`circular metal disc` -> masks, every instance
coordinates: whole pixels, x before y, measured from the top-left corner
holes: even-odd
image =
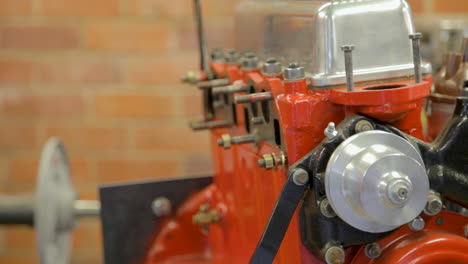
[[[68,160],[64,146],[58,138],[50,138],[44,146],[41,157],[38,174],[34,213],[34,223],[37,235],[37,241],[41,264],[65,264],[69,262],[70,240],[70,231],[73,226],[73,201],[75,200],[76,194],[71,182]]]
[[[332,207],[339,217],[352,226],[363,231],[374,233],[386,232],[392,230],[416,217],[423,210],[429,189],[429,183],[422,158],[416,149],[411,143],[396,135],[384,131],[372,130],[354,135],[344,141],[333,153],[327,165],[325,180],[325,191]],[[411,198],[403,207],[391,208],[384,206],[382,200],[379,196],[379,179],[386,173],[397,173],[397,167],[403,170],[405,175],[410,179],[414,187],[414,191]],[[369,164],[361,174],[353,175],[353,179],[349,178],[352,165]],[[349,192],[357,192],[358,202],[349,200]],[[362,182],[360,186],[353,182],[354,186],[359,186],[358,189],[348,190],[350,181]],[[365,159],[359,164],[354,161],[361,158]],[[378,157],[380,150],[383,156]],[[360,202],[363,208],[358,208]]]

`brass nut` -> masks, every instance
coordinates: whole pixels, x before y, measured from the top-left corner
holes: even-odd
[[[270,170],[268,169],[273,169],[275,166],[275,158],[273,154],[266,154],[262,156],[265,161],[265,169]]]
[[[224,148],[225,149],[229,149],[231,146],[231,136],[228,134],[224,134],[220,137],[222,138],[218,140],[218,145]]]

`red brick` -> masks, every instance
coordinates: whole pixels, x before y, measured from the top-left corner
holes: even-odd
[[[0,128],[0,148],[4,149],[5,148],[33,147],[37,146],[37,131],[36,127],[29,125],[22,126],[16,125],[2,125]]]
[[[93,0],[67,1],[59,0],[41,0],[41,13],[45,15],[52,16],[114,16],[119,14],[119,0],[101,0],[97,1]]]
[[[141,118],[167,118],[173,116],[172,108],[173,104],[171,97],[163,96],[158,96],[138,94],[134,94],[132,95],[116,95],[96,96],[95,99],[96,114],[100,117]]]
[[[30,83],[32,79],[32,66],[29,62],[25,61],[18,60],[12,59],[13,60],[5,59],[0,59],[0,85],[26,85]]]
[[[84,110],[84,102],[82,97],[78,95],[61,95],[53,96],[31,95],[20,95],[14,97],[8,98],[0,104],[0,110],[6,114],[12,116],[44,117],[69,117],[73,115],[82,114]]]
[[[184,169],[184,174],[182,175],[212,175],[213,173],[212,159],[211,159],[210,155],[196,155],[192,156],[188,156],[184,161],[183,167]]]
[[[45,132],[46,137],[57,136],[61,138],[65,144],[67,148],[74,149],[96,150],[114,148],[123,148],[126,144],[126,132],[124,128],[112,128],[92,127],[75,126],[71,127],[48,127]]]
[[[98,161],[98,172],[97,172],[100,183],[116,183],[124,181],[133,181],[145,179],[151,179],[159,177],[169,177],[177,175],[177,170],[178,162],[173,160],[132,160],[128,158],[122,158],[124,159],[106,160]]]
[[[37,179],[40,156],[34,157],[30,156],[26,157],[15,157],[10,159],[8,163],[8,181],[9,185],[16,185],[35,186]],[[77,158],[71,157],[70,164],[70,170],[73,184],[96,182],[91,177],[89,170],[89,166],[88,161],[82,158]]]
[[[0,15],[5,16],[30,15],[32,10],[32,0],[0,0]]]
[[[135,137],[137,148],[143,150],[177,151],[181,152],[202,153],[208,153],[209,145],[208,133],[199,132],[195,133],[191,130],[188,125],[172,126],[159,126],[156,128],[149,128],[137,129]]]
[[[120,81],[120,71],[118,63],[112,61],[84,60],[78,58],[74,59],[62,60],[45,62],[38,65],[38,81],[44,83],[75,84],[93,84],[114,83]]]
[[[73,48],[77,47],[79,43],[79,39],[77,31],[71,27],[53,26],[5,26],[0,28],[0,47],[3,48],[28,49],[56,49]]]
[[[35,232],[33,228],[25,226],[9,226],[5,231],[5,235],[6,245],[8,249],[19,249],[24,250],[29,249],[30,251],[34,251],[36,247],[36,241]]]
[[[210,48],[234,48],[234,41],[235,37],[234,32],[234,23],[220,23],[214,20],[213,23],[206,23],[206,40]],[[190,23],[185,23],[177,30],[178,42],[178,47],[181,49],[185,49],[194,50],[198,48],[197,37],[194,25]]]
[[[0,263],[11,264],[35,264],[39,263],[39,258],[36,253],[35,251],[26,252],[23,250],[19,250],[15,252],[10,251],[2,252],[0,255]]]
[[[201,94],[197,94],[199,95],[185,96],[182,98],[183,104],[184,117],[188,119],[189,120],[193,120],[198,119],[202,116],[203,112],[203,107],[202,98]]]
[[[407,1],[411,8],[412,12],[419,13],[424,11],[424,5],[423,1],[425,0],[409,0]]]
[[[183,56],[179,55],[172,55],[162,56],[152,59],[134,59],[128,63],[128,70],[131,82],[146,84],[158,84],[179,83],[181,78],[190,70],[198,70],[198,59],[195,54]],[[193,86],[185,85],[186,89],[195,89]]]
[[[90,49],[104,51],[131,52],[150,51],[165,51],[169,48],[170,40],[170,28],[166,25],[146,23],[108,23],[106,24],[102,23],[100,24],[91,24],[86,28],[84,33],[86,46]]]
[[[434,10],[439,13],[468,13],[468,1],[464,0],[434,0]]]

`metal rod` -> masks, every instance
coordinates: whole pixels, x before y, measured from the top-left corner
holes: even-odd
[[[231,142],[231,144],[236,145],[234,144],[239,144],[252,143],[256,141],[257,137],[256,135],[250,134],[252,135],[247,135],[232,137]]]
[[[270,92],[264,92],[260,93],[256,93],[245,95],[236,96],[234,99],[234,103],[238,104],[249,103],[259,102],[264,101],[268,101],[273,99],[273,94]]]
[[[32,195],[5,195],[0,197],[0,225],[33,225],[34,203],[34,199]]]
[[[249,90],[249,86],[247,85],[227,85],[229,86],[225,86],[217,87],[213,88],[212,93],[214,95],[225,94],[241,92],[246,92]]]
[[[421,64],[420,43],[420,39],[422,38],[422,34],[420,33],[417,33],[409,35],[409,37],[412,41],[413,61],[414,64],[415,80],[416,83],[420,83],[422,81]]]
[[[74,214],[77,218],[78,217],[99,216],[101,206],[99,201],[87,200],[76,200],[74,203]]]
[[[231,81],[230,80],[226,78],[227,79],[216,79],[207,81],[199,82],[198,81],[197,86],[201,89],[207,89],[215,87],[230,85],[231,83]]]
[[[354,90],[353,70],[352,50],[353,51],[354,49],[354,45],[345,45],[340,48],[344,51],[345,67],[346,75],[347,91],[349,92]]]
[[[208,77],[209,80],[213,76],[208,76],[211,72],[209,68],[207,57],[207,51],[205,38],[203,24],[202,10],[200,0],[194,0],[194,14],[196,26],[198,42],[199,47],[200,59],[200,69],[203,70]]]
[[[193,130],[199,130],[215,128],[228,127],[231,125],[231,122],[224,120],[220,120],[216,121],[209,121],[207,122],[203,121],[195,122],[191,122],[190,125]]]

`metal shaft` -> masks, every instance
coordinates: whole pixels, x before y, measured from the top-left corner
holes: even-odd
[[[200,58],[200,69],[204,71],[208,76],[208,79],[212,79],[212,76],[209,76],[211,72],[209,68],[207,57],[207,50],[204,32],[202,14],[201,5],[200,0],[194,0],[194,14],[196,25],[197,35],[199,48]]]
[[[214,95],[225,94],[241,92],[246,92],[249,90],[249,86],[247,85],[229,85],[227,86],[217,87],[213,88],[212,93]]]
[[[240,144],[251,143],[256,141],[256,136],[254,135],[245,135],[241,136],[237,136],[232,138],[231,140],[231,144]]]
[[[234,99],[235,104],[252,103],[265,101],[269,101],[273,99],[273,96],[271,92],[263,92],[261,93],[256,93],[245,95],[236,96]]]
[[[34,199],[32,195],[6,195],[4,196],[0,196],[0,225],[33,225]]]
[[[76,217],[78,217],[99,216],[100,212],[101,206],[99,201],[87,200],[76,200],[74,204],[74,213]]]
[[[224,86],[231,84],[231,82],[230,80],[226,78],[227,79],[216,79],[207,81],[199,82],[198,81],[197,86],[201,89],[207,89],[215,87]]]
[[[215,128],[228,127],[231,125],[231,122],[224,120],[218,120],[216,121],[209,121],[207,122],[203,121],[195,122],[191,122],[191,124],[190,125],[193,130],[199,130]]]
[[[346,74],[347,90],[349,92],[354,90],[353,70],[352,50],[353,51],[354,49],[354,45],[345,45],[340,48],[344,51],[345,67]]]
[[[413,61],[414,64],[415,80],[416,83],[420,83],[422,81],[421,64],[420,44],[420,39],[422,38],[422,34],[420,33],[416,33],[409,36],[409,37],[412,41]]]

